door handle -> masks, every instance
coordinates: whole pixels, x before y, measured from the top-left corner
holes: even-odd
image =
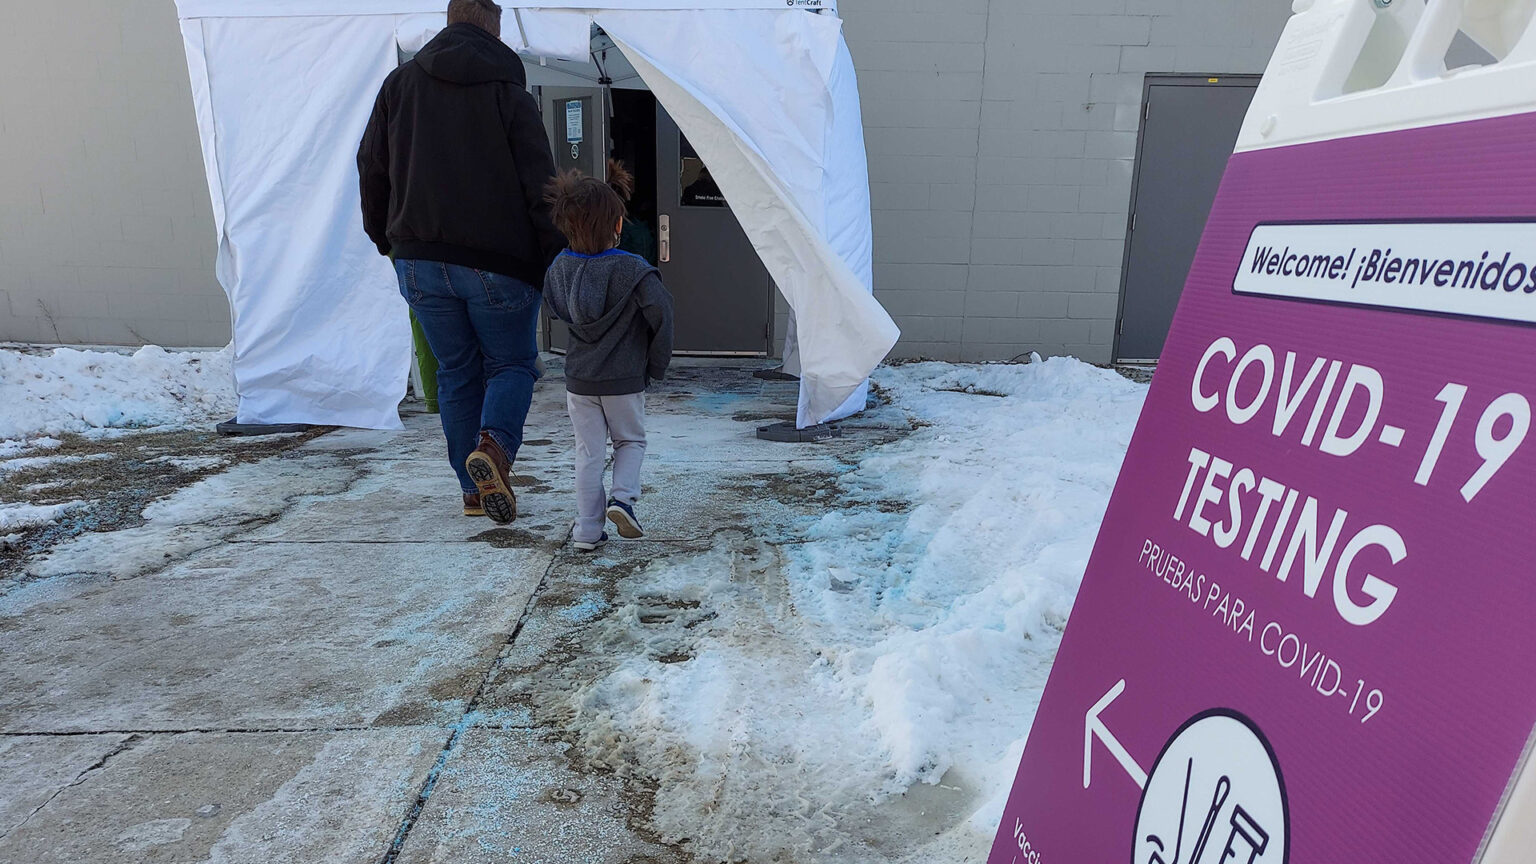
[[[669,263],[671,259],[670,248],[670,216],[664,214],[659,216],[659,259],[661,263]]]

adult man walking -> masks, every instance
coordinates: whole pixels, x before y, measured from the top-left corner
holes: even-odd
[[[358,153],[364,227],[381,252],[393,258],[402,294],[413,309],[437,361],[440,411],[450,458],[463,490],[465,515],[488,515],[500,524],[516,517],[516,501],[509,482],[538,374],[536,330],[544,272],[565,241],[550,221],[543,191],[556,171],[536,102],[526,91],[526,75],[520,57],[499,39],[502,9],[491,0],[450,0],[447,9],[448,26],[412,59],[388,75],[380,91]]]

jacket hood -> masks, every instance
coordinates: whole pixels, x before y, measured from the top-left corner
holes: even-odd
[[[424,71],[435,78],[456,84],[467,85],[495,82],[509,82],[519,87],[526,87],[526,73],[521,58],[508,46],[486,31],[472,24],[458,23],[445,28],[417,53],[414,59]]]
[[[566,321],[573,333],[588,342],[599,341],[617,323],[627,310],[630,298],[643,278],[657,270],[636,255],[614,250],[595,256],[582,255],[568,250],[557,257],[546,277],[546,297],[553,305],[558,316]]]

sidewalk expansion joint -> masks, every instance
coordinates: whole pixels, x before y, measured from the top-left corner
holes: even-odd
[[[450,757],[465,732],[476,727],[473,720],[498,668],[507,652],[516,642],[532,614],[538,599],[561,557],[555,554],[551,559],[527,603],[516,625],[486,666],[473,696],[468,702],[457,723],[452,726],[450,734],[414,801],[407,811],[379,864],[395,864],[425,808]]]
[[[103,769],[113,758],[131,749],[143,739],[142,735],[130,734],[94,763],[83,770],[69,783],[53,792],[47,799],[37,806],[15,826],[0,833],[0,841],[11,833],[24,827],[34,817],[68,789],[81,785],[92,774]]]

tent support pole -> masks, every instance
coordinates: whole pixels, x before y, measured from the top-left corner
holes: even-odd
[[[525,50],[531,50],[531,45],[528,38],[523,20],[520,13],[520,8],[514,8],[514,16],[518,29],[520,38]]]

